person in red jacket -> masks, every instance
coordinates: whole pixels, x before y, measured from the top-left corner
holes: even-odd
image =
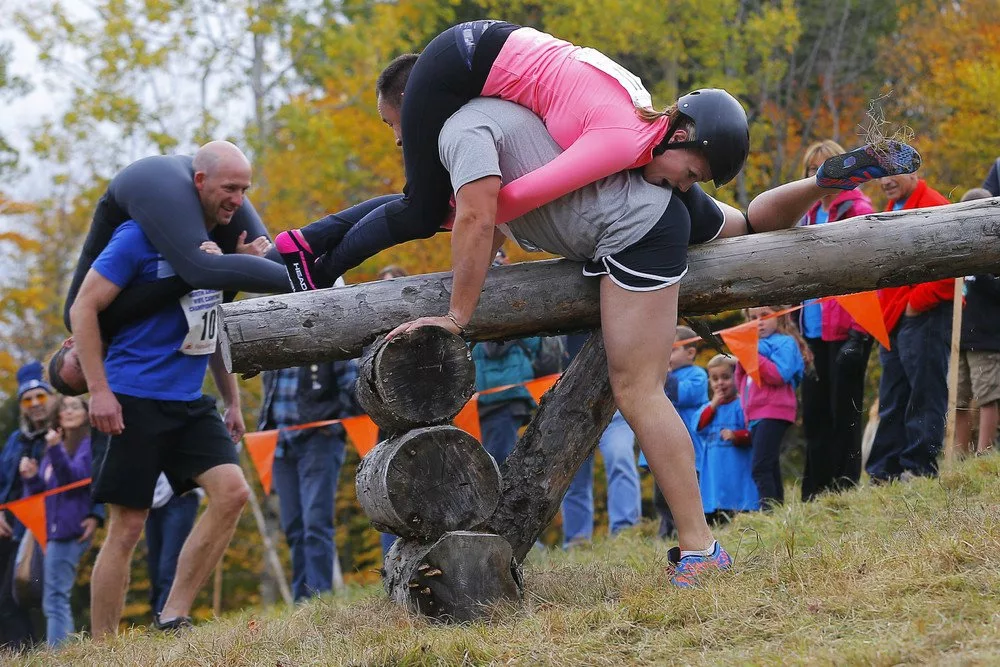
[[[947,383],[951,330],[951,303],[954,291],[954,279],[936,281],[879,290],[879,297],[892,349],[879,348],[882,371],[879,390],[879,423],[866,469],[873,481],[907,480],[915,476],[934,476],[937,472],[937,456],[943,444],[947,404]],[[950,204],[948,200],[915,174],[882,178],[879,183],[889,199],[886,211],[915,209]]]

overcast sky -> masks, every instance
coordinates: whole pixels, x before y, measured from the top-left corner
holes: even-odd
[[[37,169],[39,165],[32,165],[26,155],[30,132],[42,119],[55,117],[62,109],[62,102],[67,96],[47,84],[45,74],[37,60],[38,51],[32,43],[16,29],[4,26],[0,30],[0,41],[12,45],[11,73],[26,79],[34,86],[28,95],[12,100],[5,104],[0,115],[0,130],[11,144],[21,152],[22,160],[29,169]],[[15,196],[28,199],[44,196],[44,186],[35,179],[24,177],[13,183],[5,183],[5,190]],[[28,0],[0,0],[0,15],[9,16]]]

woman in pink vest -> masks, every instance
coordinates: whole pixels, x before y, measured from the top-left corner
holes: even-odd
[[[861,463],[862,412],[867,364],[873,340],[835,300],[828,300],[821,303],[806,302],[800,316],[800,328],[814,357],[815,374],[807,375],[802,384],[802,410],[806,444],[806,457],[802,483],[802,499],[808,501],[824,491],[845,489],[860,481]],[[859,188],[826,195],[809,209],[801,224],[806,226],[836,222],[875,212],[870,199]],[[803,177],[813,177],[829,157],[844,153],[844,149],[831,139],[809,145],[803,160]]]

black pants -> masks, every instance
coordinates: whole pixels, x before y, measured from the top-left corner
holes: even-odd
[[[784,499],[783,488],[780,466],[780,454],[783,437],[791,422],[783,420],[766,418],[758,421],[751,429],[752,457],[752,477],[757,487],[762,509],[766,509],[770,504],[782,504]]]
[[[814,357],[815,376],[805,378],[802,384],[803,425],[806,442],[806,455],[802,486],[802,500],[807,501],[827,490],[839,491],[855,485],[860,481],[861,465],[862,413],[864,394],[864,382],[872,341],[866,342],[862,357],[847,363],[837,363],[838,354],[844,343],[817,339],[806,339]]]
[[[879,423],[867,465],[868,474],[874,479],[884,481],[897,478],[904,472],[933,477],[937,474],[937,457],[943,444],[947,407],[947,379],[952,321],[950,301],[912,317],[903,316],[890,336],[891,349],[879,348],[882,371],[879,390]]]
[[[29,648],[36,642],[28,612],[20,607],[13,599],[13,575],[16,553],[20,543],[10,538],[0,538],[0,648],[19,650]],[[8,522],[12,521],[8,513]]]
[[[491,68],[507,38],[518,26],[496,21],[479,38],[470,64],[461,46],[464,23],[446,30],[431,41],[416,62],[405,87],[401,116],[406,183],[403,198],[378,207],[351,229],[335,247],[316,245],[329,253],[318,264],[321,279],[330,281],[378,252],[398,243],[432,236],[446,220],[452,191],[449,175],[439,158],[438,139],[444,123],[465,104],[481,94]],[[316,239],[306,232],[306,239],[312,245]]]
[[[662,539],[668,539],[675,535],[676,528],[671,511],[664,495],[658,485],[654,481],[653,488],[653,505],[659,518],[658,537]]]

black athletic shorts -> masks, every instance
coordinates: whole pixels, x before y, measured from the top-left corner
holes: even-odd
[[[723,210],[699,186],[695,185],[686,193],[673,192],[666,210],[650,231],[637,242],[618,252],[586,263],[583,272],[587,276],[607,276],[622,288],[631,291],[651,291],[661,289],[677,283],[687,271],[687,249],[689,244],[702,243],[713,239],[721,232],[724,220]]]
[[[134,397],[122,394],[115,394],[122,408],[125,428],[121,435],[111,436],[92,429],[93,469],[92,495],[95,502],[108,503],[139,509],[150,509],[157,478],[161,472],[165,474],[174,491],[178,495],[197,487],[194,478],[214,467],[228,463],[239,464],[237,451],[211,397],[204,396],[192,401],[170,401]]]

